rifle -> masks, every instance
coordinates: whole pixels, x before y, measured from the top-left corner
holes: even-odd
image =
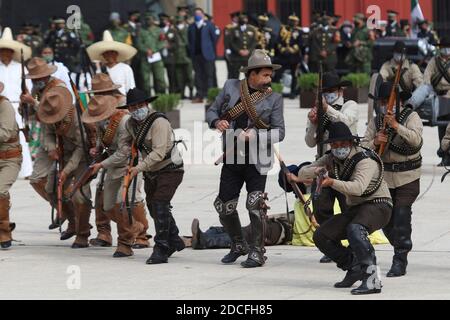
[[[134,204],[134,198],[130,205],[128,195],[129,187],[133,181],[133,193],[132,197],[135,198],[135,194],[137,185],[137,175],[131,182],[131,168],[137,164],[138,158],[138,152],[136,144],[133,142],[131,150],[130,158],[127,173],[124,177],[122,193],[122,200],[120,210],[122,212],[126,205],[127,208],[130,226],[132,223],[132,212]]]
[[[94,65],[89,56],[86,49],[86,46],[83,41],[78,29],[74,29],[77,36],[78,40],[80,44],[80,59],[81,71],[84,75],[84,84],[87,89],[88,87],[87,74],[89,74],[92,80],[93,74],[94,76],[96,72],[96,68],[94,68]],[[76,84],[79,85],[79,83]]]
[[[294,192],[301,204],[302,204],[306,214],[310,220],[311,224],[311,226],[313,226],[317,228],[319,226],[313,214],[313,213],[309,207],[309,201],[306,200],[303,194],[298,186],[296,182],[290,182],[290,184]],[[281,169],[285,175],[285,179],[287,180],[287,178],[286,178],[290,172],[286,165],[282,159],[278,151],[274,149],[274,152],[280,164]],[[306,234],[309,230],[305,232]]]
[[[322,188],[322,184],[326,177],[327,179],[328,175],[328,171],[324,168],[322,168],[319,173],[319,174],[316,179],[316,188],[313,194],[313,199],[317,201],[321,193]]]
[[[79,189],[91,181],[96,177],[92,175],[92,167],[93,165],[101,162],[107,158],[108,156],[107,152],[103,152],[103,153],[96,157],[83,172],[73,185],[72,190],[66,198],[71,199],[77,191]]]
[[[317,120],[316,141],[318,149],[318,158],[322,157],[324,153],[324,147],[322,143],[323,141],[324,132],[323,123],[324,114],[322,93],[323,89],[322,85],[323,73],[323,65],[321,60],[319,63],[319,83],[317,93]]]
[[[27,144],[31,141],[30,129],[29,124],[29,108],[28,104],[24,103],[20,103],[19,109],[21,112],[24,128],[21,129],[25,137]],[[28,91],[26,86],[25,67],[24,57],[23,53],[23,49],[21,49],[21,93],[22,95],[27,93]]]
[[[58,176],[57,187],[57,215],[59,222],[60,232],[61,230],[62,213],[63,193],[63,184],[61,180],[61,175],[63,171],[64,167],[64,158],[63,160],[64,154],[63,143],[62,138],[58,135],[56,135],[57,155],[58,153],[57,168],[58,166],[57,172]]]
[[[386,113],[390,115],[393,114],[394,106],[399,106],[399,86],[403,64],[405,59],[405,52],[403,52],[401,61],[398,68],[396,72],[394,83],[389,97]],[[382,156],[386,148],[387,142],[381,142],[378,151],[378,156]],[[383,118],[383,124],[381,130],[387,136],[387,129],[386,118]],[[398,111],[397,114],[398,117]]]

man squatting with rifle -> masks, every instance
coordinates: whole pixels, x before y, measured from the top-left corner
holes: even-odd
[[[272,63],[270,57],[262,50],[256,49],[248,60],[248,66],[240,69],[246,74],[245,80],[231,79],[226,82],[223,89],[207,112],[207,121],[211,129],[216,129],[223,133],[222,138],[225,152],[221,160],[224,164],[221,172],[219,194],[214,202],[214,206],[219,215],[220,221],[226,231],[229,235],[232,243],[230,252],[222,259],[222,263],[233,263],[241,256],[249,254],[247,260],[240,264],[244,267],[249,268],[262,266],[265,262],[264,251],[264,221],[267,208],[265,202],[266,194],[264,193],[267,176],[267,172],[271,167],[273,158],[272,151],[272,144],[284,140],[285,128],[283,113],[283,99],[281,95],[273,92],[270,87],[273,71],[281,67]],[[238,213],[236,209],[240,192],[245,181],[248,194],[246,204],[250,216],[252,235],[250,243],[245,242]],[[261,154],[268,158],[266,164]]]
[[[344,88],[352,84],[348,81],[340,81],[339,76],[334,73],[328,72],[320,76],[322,80],[318,93],[316,104],[308,114],[308,118],[305,139],[306,144],[312,148],[317,146],[317,152],[316,159],[322,157],[328,146],[321,143],[328,138],[328,129],[331,124],[337,122],[344,122],[355,136],[357,134],[358,114],[358,106],[356,102],[351,100],[344,101]],[[314,215],[319,225],[322,224],[334,215],[334,207],[336,198],[343,213],[346,209],[345,195],[332,188],[323,186],[320,193],[317,192],[312,198]],[[324,255],[320,260],[321,263],[328,263],[332,260]],[[315,190],[317,183],[314,183],[311,190]],[[333,172],[329,173],[333,178]]]

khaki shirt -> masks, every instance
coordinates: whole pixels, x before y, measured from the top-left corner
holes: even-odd
[[[71,125],[66,134],[62,136],[63,142],[64,155],[64,159],[65,165],[63,171],[66,175],[69,175],[85,162],[84,156],[84,152],[81,138],[80,131],[76,117],[76,111],[74,111],[74,117]],[[56,140],[56,129],[54,124],[42,124],[45,133],[44,142],[44,150],[49,152],[57,149]]]
[[[361,196],[370,185],[377,182],[380,171],[377,162],[369,158],[362,160],[357,164],[349,181],[345,181],[335,180],[331,188],[345,195],[346,197],[346,203],[350,206],[354,206],[372,200],[379,198],[391,198],[386,182],[383,180],[380,186],[376,192],[370,196],[364,197]],[[328,169],[333,168],[333,162],[337,163],[339,169],[339,173],[342,173],[344,162],[336,159],[329,152],[311,164],[302,168],[299,172],[298,176],[303,179],[312,179],[316,177],[314,172],[317,167],[325,167]],[[353,156],[357,153],[363,150],[361,147],[353,147],[351,152],[349,158]]]
[[[393,140],[395,144],[400,145],[404,142],[414,147],[419,146],[422,142],[423,125],[419,116],[416,112],[412,112],[403,125],[399,124],[396,137]],[[419,179],[421,174],[421,168],[416,169],[404,172],[389,172],[385,171],[384,177],[390,189],[394,189]],[[420,156],[420,152],[410,156],[401,155],[390,150],[387,144],[384,154],[381,157],[384,163],[398,163],[416,159]],[[374,140],[377,133],[374,119],[372,119],[369,124],[362,143],[366,147],[376,150],[374,143]]]
[[[450,122],[448,126],[447,126],[445,135],[442,140],[441,145],[441,147],[445,152],[449,151],[450,147]]]
[[[172,163],[172,159],[163,160],[167,153],[171,151],[174,145],[174,135],[173,130],[169,121],[163,118],[159,118],[154,121],[147,134],[144,143],[151,152],[147,154],[145,151],[142,151],[142,159],[136,167],[139,172],[154,172],[159,170]],[[138,129],[137,123],[134,119],[130,118],[126,125],[128,131],[133,137],[135,140]],[[175,146],[175,155],[181,157]],[[150,109],[149,115],[155,112],[154,110]]]
[[[130,115],[125,115],[121,120],[117,128],[113,139],[110,145],[107,150],[109,157],[103,161],[102,160],[102,165],[107,171],[108,176],[112,179],[118,179],[124,176],[125,171],[129,161],[129,157],[131,153],[131,146],[133,137],[130,134],[126,128],[126,125],[130,118]],[[105,129],[97,126],[98,137],[97,146],[101,146],[100,139],[105,135]]]
[[[419,68],[416,64],[409,61],[410,60],[405,60],[402,68],[407,70],[403,74],[402,78],[404,83],[407,87],[406,89],[411,92],[423,84],[424,78],[422,73]],[[393,58],[383,64],[380,70],[380,74],[384,81],[394,81],[395,77],[395,74],[393,70],[397,70],[398,65]]]
[[[441,59],[440,56],[436,56],[431,59],[426,68],[424,74],[424,84],[432,85],[431,80],[434,75],[435,74],[439,72],[436,63],[436,59]],[[436,88],[433,89],[436,91],[449,91],[450,89],[450,83],[445,80],[445,77],[442,77],[439,83]]]
[[[340,97],[335,104],[342,105],[341,111],[339,111],[330,106],[327,109],[326,115],[328,116],[331,122],[342,122],[346,124],[350,129],[353,135],[357,135],[358,115],[358,104],[354,101],[350,100],[344,103],[343,97]],[[317,144],[316,134],[317,130],[317,125],[312,123],[308,118],[305,139],[306,144],[311,148],[315,147]],[[328,131],[325,131],[323,139],[325,140],[328,139]],[[326,151],[330,149],[330,145],[325,145],[324,150]]]
[[[19,148],[20,147],[19,136],[19,130],[18,125],[16,121],[15,115],[15,111],[12,105],[8,99],[4,97],[0,96],[0,151],[6,151]],[[17,141],[10,143],[6,142],[17,137]]]

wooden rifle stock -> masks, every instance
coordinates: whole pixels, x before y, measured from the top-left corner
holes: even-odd
[[[25,128],[21,129],[25,137],[27,143],[31,141],[30,129],[29,124],[29,105],[26,103],[20,103],[19,109],[22,116],[22,118],[24,127]],[[21,49],[21,94],[23,95],[27,93],[28,93],[27,86],[26,88],[25,65],[23,51],[23,49]]]

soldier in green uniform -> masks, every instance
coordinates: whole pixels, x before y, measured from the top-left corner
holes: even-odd
[[[230,57],[231,51],[230,46],[231,30],[237,26],[238,26],[238,23],[240,12],[238,11],[230,13],[231,22],[224,28],[224,42],[225,56],[226,66],[227,64],[228,77],[230,80]]]
[[[406,36],[402,28],[399,24],[397,19],[398,13],[398,12],[391,10],[387,10],[388,16],[388,24],[386,27],[386,36],[389,37],[404,37]]]
[[[257,41],[257,49],[262,49],[266,51],[268,55],[272,58],[275,56],[275,37],[273,31],[273,29],[267,26],[267,22],[270,20],[266,13],[258,16]]]
[[[360,13],[356,13],[354,17],[354,21],[355,27],[352,34],[352,42],[351,49],[349,53],[346,58],[345,62],[349,65],[351,72],[365,73],[370,74],[371,69],[372,55],[372,49],[375,38],[373,31],[369,31],[366,26],[364,14]]]
[[[319,61],[323,60],[323,72],[334,72],[337,64],[337,45],[339,41],[339,33],[337,29],[329,25],[329,20],[324,16],[319,22],[318,26],[310,33],[309,40],[309,46],[310,50],[309,55],[309,68],[311,72],[319,72]]]
[[[150,13],[146,13],[145,18],[145,27],[141,29],[137,47],[141,55],[141,72],[143,79],[143,88],[150,96],[151,87],[150,80],[151,74],[153,78],[153,88],[156,94],[164,94],[166,90],[165,74],[163,59],[156,61],[149,62],[149,59],[155,59],[155,54],[162,57],[162,51],[164,48],[165,43],[164,38],[159,27],[155,25],[155,18]]]
[[[110,28],[108,29],[113,37],[114,41],[116,41],[126,43],[127,39],[129,38],[129,34],[127,30],[126,29],[122,27],[122,23],[120,18],[120,14],[116,12],[112,12],[110,16]]]
[[[176,54],[177,48],[179,44],[178,37],[178,31],[173,25],[170,17],[164,13],[159,14],[161,28],[166,40],[165,45],[165,49],[163,49],[163,59],[164,65],[166,69],[169,83],[169,93],[177,93],[180,91],[177,84],[176,79],[176,72],[175,68],[176,64]]]
[[[188,87],[189,89],[189,99],[193,99],[193,89],[194,85],[193,76],[193,69],[192,62],[189,56],[188,51],[188,25],[185,18],[182,16],[176,16],[176,26],[178,33],[178,44],[176,48],[175,54],[176,66],[176,78],[178,85],[179,89],[183,99],[185,99],[185,88]]]
[[[29,23],[24,23],[20,31],[20,34],[17,35],[17,41],[18,41],[28,46],[32,49],[32,53],[34,57],[35,56],[39,54],[39,50],[43,43],[43,38],[37,34],[36,29],[33,24]]]
[[[239,17],[239,25],[231,29],[228,39],[231,52],[229,56],[229,64],[230,68],[229,77],[231,79],[239,79],[239,72],[240,68],[246,66],[248,59],[253,51],[257,45],[257,29],[254,27],[248,24],[248,18],[245,13],[241,13]]]
[[[127,23],[122,26],[125,28],[129,34],[129,37],[127,38],[125,43],[134,47],[137,48],[139,40],[140,34],[142,28],[140,20],[140,11],[136,10],[128,12],[128,19]],[[140,88],[144,86],[143,76],[141,72],[141,56],[139,52],[131,59],[130,65],[132,69],[135,76],[136,86]]]

